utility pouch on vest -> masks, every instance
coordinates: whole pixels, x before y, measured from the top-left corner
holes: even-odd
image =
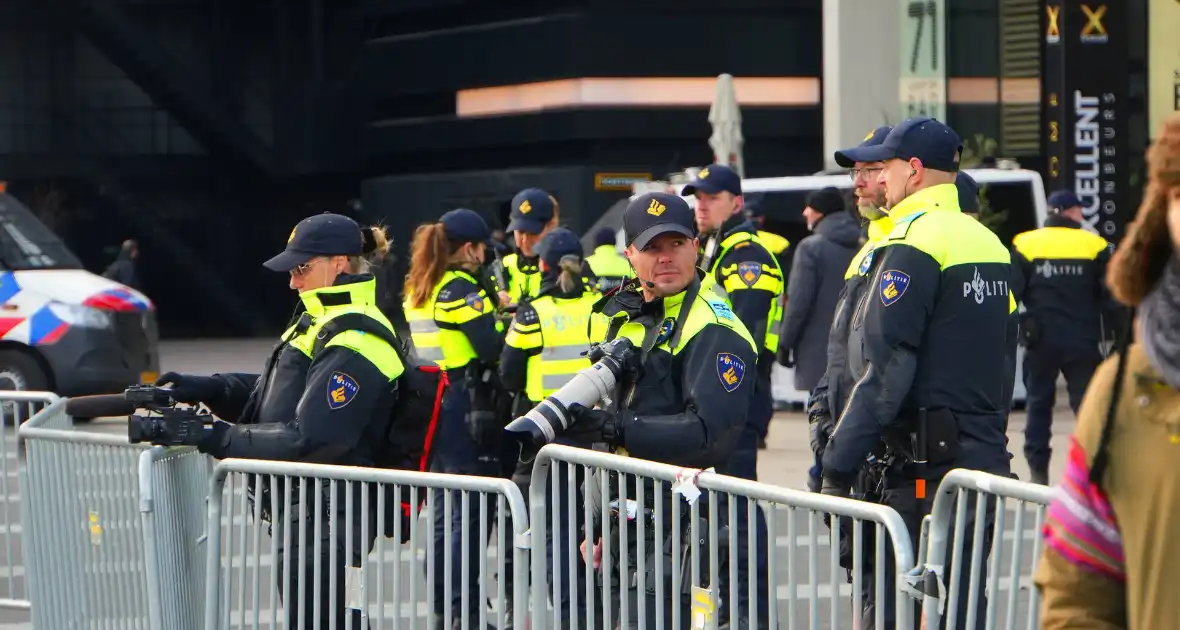
[[[386,342],[395,350],[404,368],[395,385],[397,397],[390,418],[375,418],[374,421],[387,423],[388,449],[383,449],[386,455],[376,465],[384,468],[425,471],[429,469],[433,441],[438,423],[443,397],[450,385],[449,374],[436,363],[407,355],[400,341],[390,330],[374,319],[361,313],[349,313],[334,318],[324,325],[311,352],[313,359],[335,335],[352,329],[374,335]],[[403,488],[401,512],[403,542],[408,541],[409,533],[408,521],[411,510],[408,489]],[[392,519],[387,519],[385,536],[393,537]],[[420,509],[426,502],[423,494],[418,501]],[[392,498],[392,487],[387,491]]]

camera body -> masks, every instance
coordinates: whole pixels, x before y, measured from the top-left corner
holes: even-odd
[[[195,408],[175,408],[176,403],[168,390],[148,385],[133,385],[125,390],[124,398],[139,410],[143,410],[156,415],[144,415],[134,414],[128,417],[128,441],[132,444],[146,442],[160,446],[182,446],[199,444],[205,434],[204,426],[213,421],[213,415],[207,412],[200,412]]]
[[[543,445],[551,443],[560,435],[570,428],[574,421],[569,409],[575,404],[590,408],[614,395],[619,383],[634,382],[639,368],[640,354],[628,337],[620,337],[610,341],[592,345],[587,354],[593,365],[581,370],[561,388],[540,402],[532,409],[508,424],[504,429],[520,443],[522,459],[528,462]]]

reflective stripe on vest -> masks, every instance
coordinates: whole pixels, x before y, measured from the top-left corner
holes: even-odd
[[[719,246],[719,250],[714,260],[712,268],[707,272],[702,284],[702,290],[710,290],[728,300],[730,295],[716,280],[719,264],[735,246],[743,242],[752,241],[770,253],[769,249],[760,239],[757,235],[746,232],[737,232],[723,239]],[[767,316],[767,323],[764,342],[764,348],[772,352],[777,352],[779,343],[779,331],[783,313],[782,297],[785,286],[785,280],[782,276],[782,270],[776,258],[772,253],[770,257],[773,262],[773,267],[781,279],[778,292],[771,301],[770,310]]]
[[[478,286],[478,282],[468,273],[449,269],[432,290],[430,298],[421,308],[413,308],[407,303],[403,304],[407,322],[417,354],[421,359],[436,362],[448,370],[464,366],[477,356],[465,334],[461,330],[439,326],[437,319],[438,296],[442,288],[452,281],[459,278],[467,280]]]
[[[589,349],[588,323],[592,315],[592,308],[599,297],[591,292],[576,298],[566,299],[543,296],[529,302],[537,314],[541,329],[542,349],[540,353],[529,356],[525,392],[531,401],[540,401],[562,387],[580,370],[590,365],[590,360],[583,354]]]

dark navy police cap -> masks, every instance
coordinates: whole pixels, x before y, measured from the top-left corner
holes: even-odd
[[[288,272],[320,256],[360,256],[363,252],[363,238],[360,225],[351,218],[338,214],[324,213],[306,218],[297,224],[290,234],[285,250],[264,263],[265,267],[273,271]]]
[[[537,253],[549,268],[557,268],[562,258],[572,255],[582,259],[584,252],[580,240],[576,234],[565,228],[555,228],[543,237],[537,247]]]
[[[1082,203],[1073,190],[1063,189],[1054,192],[1050,194],[1047,200],[1047,204],[1050,209],[1058,211],[1082,205]]]
[[[713,164],[701,169],[693,180],[682,189],[682,195],[687,196],[695,195],[698,190],[710,194],[716,194],[723,191],[736,195],[742,195],[740,176],[728,166],[720,164]]]
[[[979,188],[977,182],[969,175],[963,171],[959,171],[956,177],[955,183],[958,193],[958,199],[961,212],[975,213],[980,211],[979,194]]]
[[[507,232],[521,231],[531,234],[540,234],[555,215],[556,200],[546,191],[536,188],[530,188],[517,193],[511,202],[510,217],[510,222],[506,229]]]
[[[606,245],[614,246],[617,241],[617,230],[610,227],[603,227],[596,232],[594,238],[594,243],[595,247]]]
[[[457,243],[474,242],[481,242],[492,245],[491,231],[483,218],[476,212],[469,209],[461,208],[445,212],[438,221],[443,224],[447,239]]]
[[[919,159],[926,168],[947,172],[958,172],[962,145],[959,136],[948,126],[930,117],[915,117],[904,121],[892,129],[881,144],[875,146],[859,147],[844,152],[844,157],[854,162],[877,162],[892,159]]]
[[[881,145],[892,129],[892,126],[884,125],[877,128],[870,132],[856,148],[876,146]],[[852,168],[858,160],[851,159],[847,157],[848,151],[853,151],[856,149],[844,149],[835,153],[835,160],[838,165],[843,168]]]
[[[661,234],[672,233],[692,238],[696,237],[694,214],[687,202],[678,195],[657,192],[644,194],[629,202],[624,214],[624,227],[626,242],[640,250],[646,249],[652,240]]]

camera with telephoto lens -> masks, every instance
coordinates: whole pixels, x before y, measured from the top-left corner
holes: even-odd
[[[130,443],[148,442],[160,446],[181,446],[199,444],[204,435],[204,426],[213,421],[213,415],[207,412],[200,412],[195,408],[175,408],[176,402],[171,396],[169,390],[147,385],[136,385],[125,389],[124,398],[138,409],[156,415],[142,415],[134,414],[128,417],[128,439]]]
[[[521,460],[530,461],[543,446],[550,443],[572,426],[575,420],[568,410],[575,404],[592,407],[613,395],[618,383],[634,379],[634,374],[638,368],[639,354],[630,340],[623,336],[609,342],[592,345],[586,355],[594,364],[579,371],[572,379],[525,414],[510,422],[505,428],[521,445]]]

